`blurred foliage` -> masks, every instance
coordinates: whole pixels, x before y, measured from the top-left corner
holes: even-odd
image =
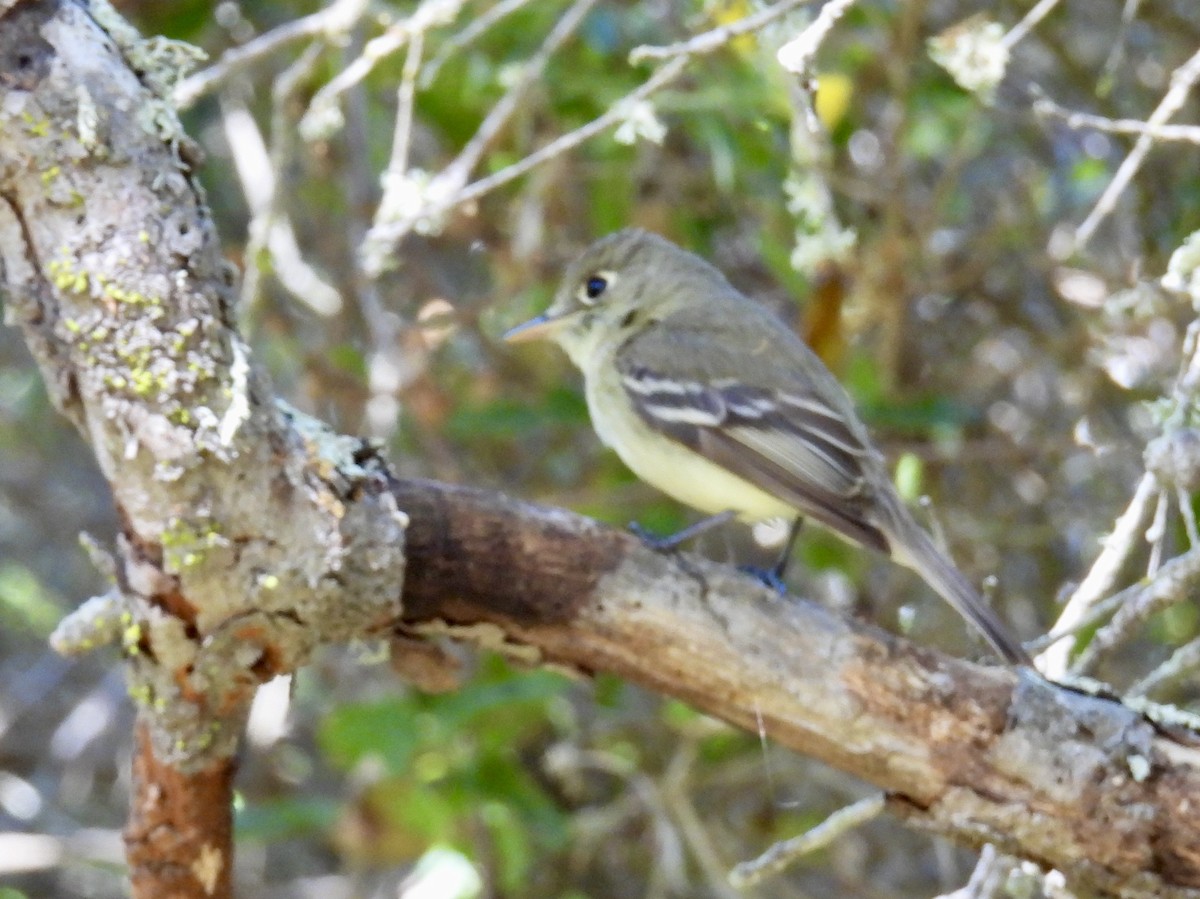
[[[1167,299],[1128,307],[1118,321],[1097,310],[1103,298],[1163,272],[1168,254],[1200,223],[1195,147],[1160,145],[1090,247],[1067,260],[1049,250],[1090,210],[1132,144],[1126,138],[1070,129],[1032,114],[1034,86],[1065,106],[1143,120],[1200,41],[1200,9],[1186,0],[1143,5],[1122,25],[1120,5],[1067,0],[1014,50],[1010,73],[990,107],[962,91],[925,53],[925,40],[978,8],[951,0],[865,0],[840,22],[818,55],[817,113],[829,131],[828,183],[839,218],[859,235],[851,257],[815,277],[791,267],[796,227],[783,186],[793,167],[793,96],[772,51],[801,18],[697,60],[653,105],[668,129],[664,143],[624,145],[603,134],[450,217],[442,234],[405,240],[393,271],[369,285],[355,259],[390,151],[402,53],[387,59],[344,101],[345,128],[306,145],[286,126],[290,148],[278,198],[308,262],[342,294],[344,311],[322,319],[287,293],[264,251],[259,289],[241,309],[246,330],[281,395],[344,430],[387,438],[399,472],[486,486],[623,524],[631,518],[664,533],[692,520],[690,514],[639,483],[591,435],[575,372],[553,347],[501,347],[495,335],[547,305],[563,263],[598,235],[632,223],[656,230],[703,254],[809,334],[855,395],[908,494],[930,493],[961,566],[975,577],[997,572],[1003,614],[1030,637],[1054,621],[1058,591],[1084,573],[1139,474],[1149,418],[1140,403],[1162,394],[1190,311]],[[443,846],[471,860],[491,896],[728,896],[721,872],[865,793],[865,786],[607,676],[584,685],[483,657],[470,681],[450,695],[422,696],[389,674],[332,652],[298,677],[287,735],[245,753],[237,817],[244,895],[299,895],[321,876],[323,895],[391,895],[421,857]],[[117,532],[103,482],[81,440],[51,410],[18,335],[9,329],[0,339],[0,766],[38,798],[22,806],[0,781],[0,829],[68,837],[84,827],[117,830],[124,819],[129,716],[111,655],[67,662],[48,657],[43,640],[56,615],[104,587],[75,543],[82,528],[109,539]],[[496,171],[604,112],[651,71],[624,62],[634,45],[671,43],[757,8],[748,2],[613,2],[600,3],[550,64],[474,174]],[[460,150],[565,9],[564,2],[530,2],[448,58],[434,80],[417,91],[410,163],[436,172]],[[764,886],[757,895],[928,895],[963,883],[971,858],[880,820]],[[916,588],[910,576],[809,529],[793,567],[798,591],[962,655],[976,652],[951,612]],[[119,2],[141,29],[198,44],[213,54],[319,8],[317,2]],[[208,96],[184,116],[209,158],[201,174],[231,260],[246,263],[248,214],[220,104]],[[30,895],[121,896],[110,853],[75,850],[83,858],[15,882]],[[1194,606],[1161,614],[1103,674],[1126,683],[1198,630]],[[297,58],[295,46],[258,63],[225,88],[249,107],[268,138],[272,80]],[[319,58],[297,93],[304,103],[380,31],[375,19]],[[1058,286],[1073,272],[1092,278],[1101,299],[1089,306]],[[430,33],[425,57],[490,5],[468,2],[457,25]],[[702,550],[743,560],[752,548],[715,537]],[[1029,4],[1003,1],[988,13],[1011,27]],[[373,3],[374,17],[407,16],[411,3]],[[1185,683],[1170,699],[1194,705],[1198,691]],[[1177,119],[1195,121],[1193,99]]]

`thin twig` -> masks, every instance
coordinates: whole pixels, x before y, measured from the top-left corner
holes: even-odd
[[[476,131],[454,160],[445,168],[443,175],[452,181],[460,181],[464,184],[481,159],[488,147],[516,110],[530,87],[540,79],[551,57],[578,28],[597,0],[576,0],[556,24],[536,53],[524,65],[519,77],[500,100],[494,105]]]
[[[783,45],[777,52],[777,60],[786,70],[798,74],[806,74],[811,61],[817,50],[837,21],[857,0],[829,0],[809,25],[795,38]]]
[[[1024,18],[1005,34],[1000,43],[1005,50],[1011,50],[1013,46],[1029,34],[1038,23],[1057,6],[1060,0],[1042,0],[1026,14]]]
[[[628,60],[631,65],[636,65],[644,61],[666,59],[681,55],[697,56],[713,52],[741,35],[761,29],[798,7],[813,2],[813,0],[783,0],[778,3],[759,12],[695,36],[685,41],[662,46],[644,45],[634,48],[629,54]]]
[[[729,885],[721,857],[692,801],[691,774],[697,754],[696,741],[684,739],[679,745],[668,765],[661,782],[662,801],[671,815],[684,842],[705,878],[708,894],[723,899],[737,899],[737,894]]]
[[[420,83],[423,88],[432,84],[440,70],[448,60],[504,18],[527,4],[531,0],[503,0],[481,14],[459,32],[444,41],[436,54],[425,66],[420,75]]]
[[[1147,582],[1139,583],[1100,600],[1113,586],[1120,571],[1127,561],[1148,518],[1153,522],[1145,532],[1146,539],[1153,541],[1164,525],[1159,520],[1165,513],[1163,490],[1155,474],[1149,470],[1141,478],[1127,509],[1117,520],[1111,534],[1106,538],[1104,548],[1086,577],[1069,599],[1059,619],[1049,633],[1029,643],[1030,652],[1042,653],[1038,667],[1049,677],[1058,677],[1068,670],[1067,659],[1074,644],[1073,636],[1098,624],[1115,611],[1137,601],[1137,597],[1148,587]],[[1179,401],[1184,391],[1183,385],[1192,374],[1200,354],[1189,354],[1185,342],[1185,355],[1189,356],[1189,363],[1182,364],[1172,395]],[[1152,560],[1148,577],[1152,577],[1157,565]],[[1046,651],[1057,644],[1053,652]]]
[[[1160,689],[1182,679],[1188,675],[1195,675],[1197,669],[1200,665],[1200,638],[1191,641],[1175,650],[1169,658],[1130,687],[1125,694],[1131,696],[1144,696],[1155,690]]]
[[[1093,209],[1076,230],[1075,237],[1075,247],[1077,251],[1087,244],[1100,224],[1112,211],[1117,201],[1141,166],[1154,143],[1154,138],[1148,133],[1140,136],[1099,199]],[[1147,121],[1148,129],[1152,130],[1167,122],[1182,106],[1200,74],[1200,51],[1198,51],[1172,74],[1170,87]]]
[[[1123,603],[1110,623],[1099,631],[1072,667],[1074,673],[1086,673],[1093,668],[1103,653],[1122,642],[1135,627],[1151,615],[1189,597],[1190,591],[1200,578],[1200,549],[1194,549],[1167,562],[1150,583],[1142,585]]]
[[[1066,673],[1070,654],[1075,642],[1071,634],[1084,626],[1089,614],[1109,591],[1137,543],[1157,487],[1156,479],[1148,473],[1143,475],[1127,508],[1117,520],[1111,533],[1104,541],[1104,547],[1084,579],[1072,594],[1047,638],[1047,647],[1038,660],[1039,670],[1052,679]]]
[[[1133,119],[1114,119],[1064,108],[1045,96],[1034,101],[1033,110],[1036,114],[1057,119],[1072,129],[1090,129],[1112,134],[1135,135],[1145,135],[1153,139],[1163,141],[1176,141],[1200,144],[1200,126],[1182,125],[1163,125],[1153,126],[1146,122]]]
[[[847,832],[879,816],[884,811],[885,797],[880,793],[858,801],[833,813],[822,822],[804,833],[789,840],[778,842],[756,859],[736,865],[729,875],[730,882],[737,888],[745,888],[755,885],[780,872],[800,857],[827,846]]]
[[[1085,613],[1068,625],[1061,627],[1057,625],[1048,633],[1038,638],[1026,642],[1025,646],[1031,654],[1040,654],[1048,648],[1099,624],[1109,617],[1120,607],[1123,602],[1131,597],[1140,589],[1141,585],[1135,585],[1092,604]],[[1049,677],[1052,676],[1045,664],[1039,661],[1038,668]]]
[[[284,24],[237,47],[225,51],[216,63],[182,80],[176,87],[173,96],[178,109],[187,109],[201,97],[225,83],[230,77],[292,43],[317,35],[335,36],[349,31],[367,11],[368,0],[336,0],[330,6],[318,12]]]
[[[270,170],[269,194],[264,205],[257,208],[253,202],[247,202],[251,211],[240,292],[240,302],[248,328],[253,322],[253,314],[261,294],[262,274],[260,263],[263,253],[269,246],[271,233],[280,215],[287,216],[278,188],[278,173],[290,171],[296,142],[296,130],[288,108],[300,87],[313,70],[326,48],[324,41],[314,40],[275,80],[272,86],[269,162]],[[273,259],[273,268],[280,276],[280,283],[302,302],[309,305],[311,298],[303,288],[304,272],[300,274],[300,282],[294,282],[285,257]],[[314,296],[326,315],[334,314],[340,306],[340,297],[336,306],[329,302],[328,289],[337,290],[331,285],[322,285]],[[305,273],[310,270],[306,263],[301,263]]]
[[[548,752],[546,759],[549,770],[562,776],[570,774],[574,770],[593,769],[610,774],[622,780],[640,802],[642,812],[650,822],[655,840],[655,867],[651,875],[653,880],[666,880],[677,892],[685,883],[686,860],[683,841],[673,822],[663,790],[658,783],[627,760],[615,754],[600,750],[585,750],[568,743],[559,743]]]
[[[1165,491],[1159,490],[1157,494],[1157,501],[1154,515],[1151,524],[1146,533],[1146,539],[1151,549],[1147,565],[1147,577],[1154,578],[1157,574],[1161,563],[1166,532],[1169,501]]]
[[[332,106],[340,95],[365,79],[378,63],[400,49],[416,33],[422,33],[454,19],[465,0],[426,0],[407,18],[393,24],[382,34],[368,42],[357,57],[314,95],[304,118],[312,120],[320,118],[324,111]]]
[[[1140,5],[1140,0],[1126,0],[1122,11],[1120,27],[1104,65],[1101,69],[1100,82],[1111,80],[1118,69],[1123,63],[1130,30],[1133,22],[1137,16]]]
[[[397,108],[392,147],[388,170],[401,173],[407,170],[411,136],[416,80],[420,67],[424,44],[423,32],[418,31],[412,35],[397,94]]]
[[[384,181],[384,191],[376,210],[375,219],[362,244],[360,256],[364,271],[372,275],[380,273],[389,265],[395,246],[422,221],[437,221],[451,209],[469,199],[466,195],[467,181],[489,146],[518,108],[528,90],[542,75],[552,56],[578,28],[597,0],[575,0],[546,37],[538,51],[526,62],[519,77],[493,107],[456,157],[431,179],[419,172],[410,172],[390,167]]]
[[[1183,519],[1186,532],[1188,536],[1189,547],[1193,548],[1200,547],[1200,528],[1198,528],[1190,494],[1187,488],[1182,485],[1176,485],[1176,500],[1179,506],[1180,515]]]
[[[277,174],[263,136],[250,111],[227,90],[221,94],[222,122],[245,198],[252,214],[249,246],[256,251],[264,247],[268,249],[273,259],[273,268],[280,283],[298,300],[322,316],[332,316],[342,309],[342,297],[307,261],[298,243],[290,220],[285,213],[274,211]],[[252,264],[253,271],[247,285],[257,285],[258,267]]]
[[[376,247],[393,246],[411,231],[416,221],[423,217],[437,218],[457,207],[475,200],[497,188],[514,180],[547,161],[561,155],[624,119],[629,105],[647,97],[677,78],[690,61],[689,57],[681,56],[667,62],[640,86],[615,103],[604,113],[592,121],[558,138],[526,157],[494,173],[469,184],[397,220],[379,223],[372,228],[369,238]]]
[[[981,848],[980,856],[968,882],[965,886],[952,892],[940,895],[937,899],[997,899],[1008,894],[1005,889],[1015,862],[1012,857],[1000,854],[993,845],[987,844]]]
[[[463,189],[458,198],[458,202],[466,202],[475,199],[524,174],[536,166],[569,150],[625,118],[627,107],[635,102],[644,99],[678,77],[690,60],[686,57],[679,57],[668,62],[639,87],[611,106],[609,110],[591,122],[558,138],[521,160],[491,175],[474,182]]]

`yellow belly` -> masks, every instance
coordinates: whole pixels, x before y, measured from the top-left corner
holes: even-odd
[[[615,366],[598,366],[586,378],[586,397],[594,429],[605,444],[615,450],[622,460],[639,478],[681,502],[708,514],[733,510],[745,521],[756,521],[781,517],[794,517],[797,511],[788,504],[731,473],[684,446],[652,430],[638,416],[625,396]]]

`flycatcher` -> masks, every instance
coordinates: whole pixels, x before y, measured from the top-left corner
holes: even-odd
[[[844,389],[811,349],[765,307],[741,294],[712,265],[657,235],[629,228],[600,239],[569,267],[548,311],[504,334],[508,342],[547,337],[560,345],[583,373],[588,407],[596,433],[639,477],[687,505],[714,516],[753,522],[782,517],[812,519],[852,542],[882,552],[919,575],[987,638],[1005,661],[1032,666],[1029,656],[988,605],[916,522],[896,492],[880,454],[875,450]]]

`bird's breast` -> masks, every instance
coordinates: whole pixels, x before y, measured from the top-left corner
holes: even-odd
[[[585,392],[593,427],[604,444],[615,450],[622,460],[639,478],[683,503],[708,514],[734,510],[743,520],[755,521],[796,515],[793,507],[714,463],[698,453],[650,428],[637,414],[625,393],[616,365],[610,361],[597,363],[585,370]]]

